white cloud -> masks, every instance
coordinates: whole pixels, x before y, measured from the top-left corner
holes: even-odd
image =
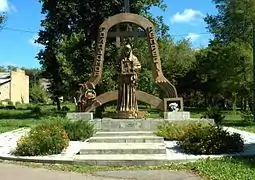
[[[186,39],[188,39],[192,42],[193,42],[199,39],[200,37],[200,35],[195,33],[189,33],[186,37]]]
[[[32,45],[36,47],[40,47],[39,48],[43,47],[43,45],[36,43],[35,42],[35,41],[38,37],[38,35],[34,35],[31,39],[30,38],[28,42]]]
[[[8,2],[8,0],[0,0],[0,12],[11,12],[9,11],[17,12],[17,10],[15,6]]]
[[[9,5],[7,0],[0,0],[0,12],[5,12],[9,11]]]
[[[187,23],[196,22],[202,20],[203,16],[204,17],[203,13],[197,10],[190,9],[186,9],[182,12],[178,12],[174,15],[173,16],[171,19],[171,23]]]

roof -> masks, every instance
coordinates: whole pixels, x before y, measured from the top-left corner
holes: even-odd
[[[0,73],[0,85],[2,85],[8,82],[10,82],[11,79],[10,74],[11,73]]]

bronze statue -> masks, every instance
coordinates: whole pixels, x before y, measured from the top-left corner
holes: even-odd
[[[141,65],[138,59],[134,54],[133,56],[131,45],[128,44],[124,47],[123,52],[123,57],[118,64],[118,102],[117,107],[118,117],[121,118],[137,118],[138,106],[135,92],[138,84],[138,73],[141,68]]]

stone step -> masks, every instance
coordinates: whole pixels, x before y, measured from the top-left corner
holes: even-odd
[[[91,137],[88,141],[88,142],[93,143],[163,143],[164,140],[163,137],[153,136],[115,136],[117,137],[114,136],[110,137]]]
[[[155,136],[155,134],[151,131],[123,131],[119,132],[121,131],[118,131],[114,132],[98,132],[93,136],[96,137],[101,137],[116,136]]]
[[[121,154],[119,155],[126,154],[166,154],[166,148],[164,143],[156,143],[152,144],[148,143],[117,143],[119,144],[113,143],[86,143],[82,148],[81,146],[80,155],[86,155],[99,154],[97,155],[104,154]]]
[[[102,166],[151,166],[162,165],[167,163],[167,159],[166,155],[160,154],[148,154],[150,155],[133,154],[117,155],[119,154],[115,155],[76,155],[74,159],[76,163],[85,165]]]

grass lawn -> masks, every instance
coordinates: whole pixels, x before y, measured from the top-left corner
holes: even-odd
[[[60,114],[55,110],[55,106],[45,105],[43,105],[39,107],[41,107],[42,111],[40,114],[36,114],[32,112],[26,107],[18,107],[17,109],[13,110],[0,109],[0,133],[2,133],[20,128],[27,127],[32,127],[48,122],[49,119],[52,119],[52,117],[55,117]]]

